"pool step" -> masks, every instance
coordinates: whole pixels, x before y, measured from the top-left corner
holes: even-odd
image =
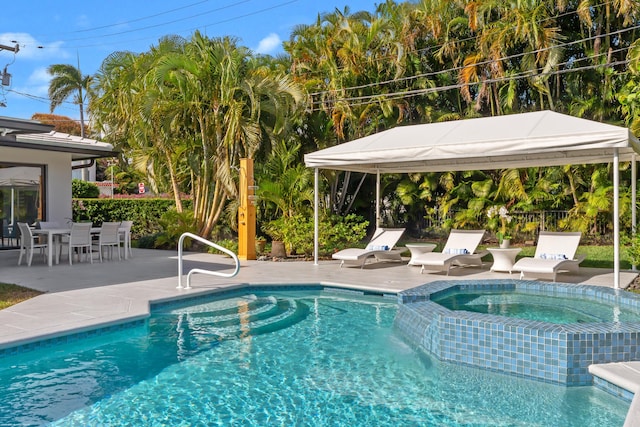
[[[184,326],[190,335],[204,337],[215,336],[217,340],[234,339],[249,335],[254,336],[279,330],[290,326],[306,318],[309,313],[309,309],[307,305],[293,299],[269,297],[249,298],[245,305],[239,305],[224,307],[191,313],[186,316]]]
[[[601,364],[593,364],[589,366],[588,370],[594,377],[594,385],[610,393],[631,401],[631,404],[625,419],[624,427],[635,427],[640,426],[640,393],[636,393],[640,388],[640,361],[631,361],[629,362],[617,362]]]
[[[623,389],[631,393],[635,394],[640,387],[640,361],[632,361],[628,362],[619,362],[600,364],[593,364],[588,367],[589,373],[596,377],[600,378],[613,385]]]

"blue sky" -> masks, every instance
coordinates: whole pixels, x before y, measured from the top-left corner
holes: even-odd
[[[50,78],[46,71],[48,65],[62,63],[77,66],[78,60],[83,74],[92,74],[96,72],[104,58],[113,52],[127,50],[135,52],[146,51],[164,35],[176,34],[188,37],[197,29],[211,37],[234,36],[244,45],[257,52],[271,54],[282,52],[282,41],[287,40],[293,27],[314,22],[318,14],[348,7],[352,13],[361,10],[373,11],[380,0],[192,0],[175,1],[155,0],[110,0],[104,1],[86,0],[82,1],[74,0],[40,1],[29,0],[18,2],[4,2],[0,19],[0,44],[12,47],[19,44],[18,54],[5,50],[0,50],[0,72],[6,68],[11,77],[11,86],[0,86],[0,102],[7,105],[0,108],[0,115],[28,119],[35,113],[49,113],[47,91]],[[69,103],[56,108],[55,113],[78,119],[78,107]]]

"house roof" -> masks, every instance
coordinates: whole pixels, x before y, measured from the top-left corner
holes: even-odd
[[[634,152],[640,153],[640,144],[637,138],[626,128],[574,117],[550,111],[540,111],[527,113],[417,125],[401,126],[305,155],[305,166],[316,168],[375,173],[429,172],[460,170],[483,170],[539,166],[553,166],[569,164],[606,163],[612,161],[614,149],[618,149],[621,160],[629,160]]]
[[[0,117],[0,146],[71,153],[73,160],[82,160],[108,157],[112,157],[116,155],[111,144],[96,140],[54,131],[53,126],[44,124],[38,121],[4,117]]]
[[[0,116],[0,135],[4,136],[9,135],[14,135],[24,133],[50,132],[55,126],[44,124],[38,121],[14,118],[4,117]]]

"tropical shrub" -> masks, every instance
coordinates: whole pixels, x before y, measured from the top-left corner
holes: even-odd
[[[237,239],[223,239],[215,243],[237,254],[239,247]],[[221,254],[227,256],[229,255],[212,247],[208,247],[208,253],[217,254]]]
[[[174,208],[164,213],[158,221],[159,224],[162,230],[157,237],[155,241],[155,247],[159,248],[170,249],[176,248],[182,234],[186,232],[195,233],[193,212],[190,210],[186,210],[182,212],[178,212]],[[186,238],[184,243],[186,247],[190,247],[192,239]]]
[[[636,266],[640,265],[640,234],[637,233],[630,236],[622,236],[622,243],[624,246],[624,250],[631,264]]]
[[[321,217],[319,223],[319,255],[326,256],[343,248],[359,242],[365,237],[368,224],[362,217],[354,214],[343,216],[334,215]],[[304,255],[313,255],[314,231],[314,223],[312,217],[301,215],[295,215],[290,217],[283,217],[272,221],[263,226],[263,231],[275,240],[280,240],[284,242],[289,253]]]

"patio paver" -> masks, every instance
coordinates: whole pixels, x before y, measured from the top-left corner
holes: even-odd
[[[239,275],[231,279],[195,274],[192,279],[192,290],[177,289],[177,257],[175,251],[150,250],[136,249],[131,259],[69,265],[65,263],[49,267],[39,259],[35,259],[31,267],[17,265],[17,251],[0,251],[0,281],[24,286],[46,292],[42,295],[0,311],[0,349],[66,334],[76,330],[85,330],[147,317],[150,303],[212,292],[217,289],[245,284],[322,284],[393,293],[438,280],[518,279],[518,274],[490,272],[490,263],[480,268],[454,268],[449,276],[439,273],[420,274],[419,268],[397,263],[382,263],[368,264],[364,269],[349,267],[339,268],[339,261],[321,261],[318,266],[309,261],[280,262],[266,261],[242,261]],[[233,270],[232,260],[223,256],[199,253],[189,253],[185,255],[184,272],[194,267],[228,272]],[[603,269],[581,268],[579,275],[560,275],[558,281],[605,286],[613,286],[613,271]],[[624,287],[636,277],[636,272],[621,272],[621,282]]]

